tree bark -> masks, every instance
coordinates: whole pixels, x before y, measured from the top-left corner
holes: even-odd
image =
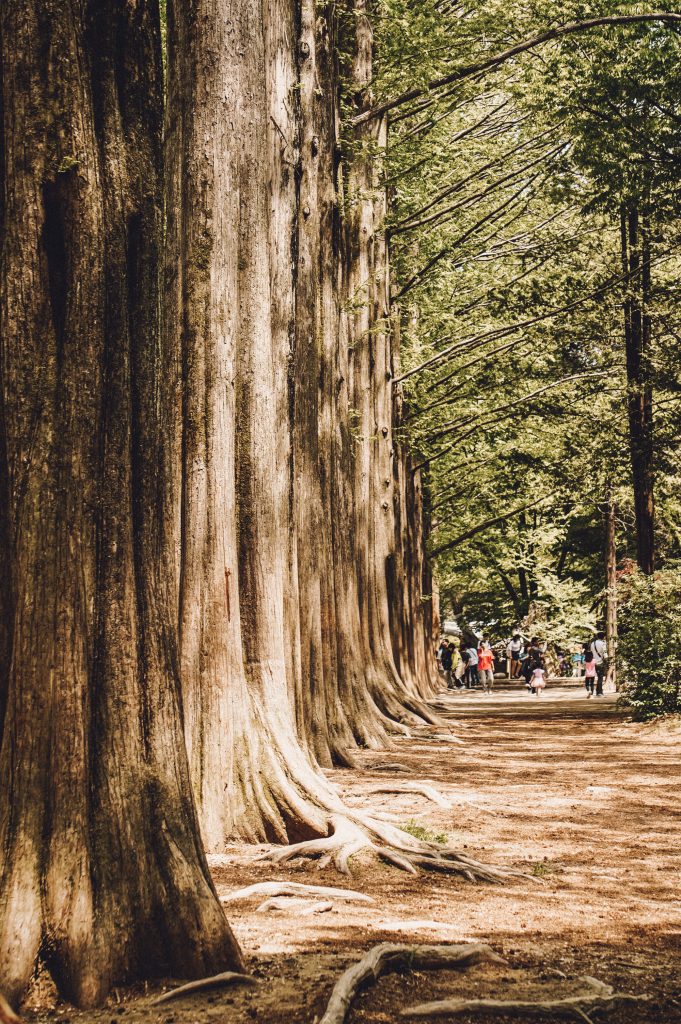
[[[624,307],[624,328],[627,374],[627,403],[634,498],[638,566],[644,574],[651,575],[655,567],[655,542],[653,410],[653,387],[649,361],[650,357],[651,324],[648,310],[651,284],[649,231],[637,207],[621,210],[621,241],[623,273],[628,276]]]
[[[605,622],[606,643],[608,652],[608,664],[606,682],[612,682],[617,690],[617,667],[616,662],[618,631],[617,592],[617,559],[616,536],[616,520],[617,508],[610,487],[607,493],[605,509],[605,565],[606,587]]]
[[[4,538],[3,610],[10,625],[1,638],[5,715],[0,758],[0,986],[15,1002],[26,988],[41,951],[63,995],[80,1005],[99,1004],[113,984],[163,974],[195,976],[242,965],[240,955],[215,892],[202,851],[182,736],[171,546],[165,523],[172,519],[165,477],[168,412],[161,387],[168,371],[158,339],[158,271],[161,236],[161,138],[162,78],[158,11],[153,1],[129,5],[113,0],[75,6],[7,0],[0,14],[3,95],[4,195],[0,305],[2,348],[2,430],[0,492]]]
[[[174,532],[178,549],[181,658],[190,766],[208,850],[220,850],[230,835],[281,840],[327,834],[329,814],[342,808],[314,764],[350,763],[355,745],[383,746],[406,705],[422,707],[402,683],[385,648],[390,642],[385,573],[386,532],[377,548],[374,525],[377,464],[371,450],[376,415],[373,370],[357,376],[357,357],[346,348],[356,336],[345,301],[356,268],[350,255],[364,250],[367,220],[349,218],[340,232],[340,81],[336,50],[339,42],[335,8],[305,0],[273,0],[262,9],[259,0],[196,0],[172,5],[169,26],[169,82],[166,279],[170,296],[165,333],[180,426],[173,433],[182,470],[173,487],[180,513]],[[360,460],[352,429],[352,408],[361,392],[367,430]],[[391,457],[388,364],[381,366],[385,455]],[[375,294],[360,315],[371,336],[378,305]],[[385,342],[380,359],[390,359]]]

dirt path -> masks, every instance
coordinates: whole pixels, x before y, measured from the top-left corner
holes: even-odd
[[[501,887],[474,885],[456,877],[424,875],[415,878],[386,866],[354,861],[350,881],[331,868],[319,872],[308,865],[278,868],[256,863],[253,847],[232,847],[214,870],[221,895],[257,881],[284,879],[355,888],[374,897],[374,905],[336,903],[329,912],[303,917],[298,910],[258,914],[258,899],[229,904],[230,919],[261,984],[252,990],[224,991],[145,1010],[136,993],[124,994],[121,1003],[87,1019],[116,1023],[112,1013],[159,1024],[190,1022],[311,1024],[321,1013],[338,972],[374,943],[385,941],[443,942],[483,940],[508,959],[509,968],[477,967],[462,975],[451,971],[387,977],[360,999],[350,1020],[370,1024],[397,1020],[400,1008],[439,997],[559,998],[580,988],[580,975],[592,975],[626,992],[651,995],[650,1002],[609,1012],[612,1023],[681,1021],[681,723],[629,724],[610,697],[586,701],[580,688],[550,688],[540,700],[515,691],[493,695],[455,693],[443,698],[443,715],[465,744],[420,740],[402,741],[395,752],[362,754],[363,770],[329,773],[349,803],[393,814],[400,821],[441,833],[479,859],[524,868],[533,877]],[[453,805],[446,810],[416,794],[376,795],[366,791],[384,781],[430,781]],[[409,774],[372,771],[372,766],[388,759],[409,768]],[[69,1009],[57,1008],[58,1017],[85,1018]],[[463,1024],[483,1018],[463,1016]]]

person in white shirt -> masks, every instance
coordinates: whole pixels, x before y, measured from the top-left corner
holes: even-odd
[[[509,661],[509,678],[515,678],[520,674],[521,664],[521,655],[523,644],[520,634],[515,633],[508,645],[506,653]]]
[[[603,696],[603,683],[605,672],[605,664],[607,657],[607,649],[605,641],[605,632],[599,631],[591,644],[591,650],[596,669],[597,681],[596,696]]]

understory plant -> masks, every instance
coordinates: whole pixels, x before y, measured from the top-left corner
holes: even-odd
[[[662,568],[649,577],[636,569],[620,583],[620,612],[618,654],[619,670],[623,683],[622,700],[632,708],[636,718],[645,719],[661,714],[681,712],[681,565]]]

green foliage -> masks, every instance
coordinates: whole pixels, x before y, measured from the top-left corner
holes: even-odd
[[[638,718],[648,718],[662,713],[681,713],[681,563],[661,570],[649,577],[637,571],[626,577],[620,586],[621,594],[620,635],[618,647],[618,668],[624,682],[623,699],[631,707]]]
[[[418,823],[411,818],[408,822],[399,826],[401,830],[422,841],[440,845],[447,845],[449,838],[447,834],[443,832],[436,832]]]
[[[657,541],[661,563],[681,558],[678,404],[681,399],[681,362],[678,343],[680,261],[677,242],[681,204],[681,80],[678,33],[657,23],[596,30],[562,40],[392,112],[385,174],[390,200],[390,251],[401,324],[403,384],[406,414],[404,431],[423,468],[444,617],[483,624],[503,636],[519,623],[566,647],[601,625],[605,587],[603,556],[603,499],[612,490],[618,506],[618,556],[635,556],[622,305],[629,285],[622,278],[619,206],[636,202],[644,212],[652,231],[651,372],[654,379]],[[377,95],[391,96],[497,52],[551,25],[602,15],[641,13],[655,9],[653,4],[495,0],[458,6],[434,1],[380,0],[375,30],[379,54]]]

